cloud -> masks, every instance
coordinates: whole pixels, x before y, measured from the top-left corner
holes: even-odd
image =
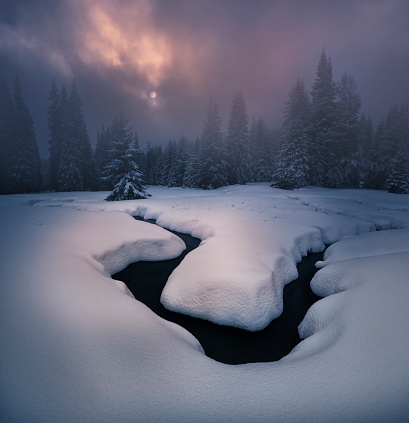
[[[91,132],[120,110],[135,120],[141,136],[155,140],[179,136],[184,132],[191,137],[199,134],[206,106],[210,96],[218,102],[226,119],[235,90],[243,89],[250,115],[264,115],[271,126],[280,126],[284,101],[297,77],[302,77],[308,87],[313,82],[317,63],[323,46],[332,57],[336,79],[344,72],[352,74],[358,83],[366,113],[381,115],[395,102],[408,102],[409,84],[404,71],[409,64],[409,39],[407,26],[409,3],[405,0],[346,0],[340,3],[321,0],[171,0],[2,0],[0,7],[0,56],[17,68],[29,69],[33,79],[54,75],[58,82],[69,83],[72,76],[76,76],[90,121]],[[155,100],[149,97],[151,91],[158,92]]]

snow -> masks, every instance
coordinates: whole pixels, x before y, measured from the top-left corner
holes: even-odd
[[[280,225],[261,222],[255,223],[222,214],[212,225],[210,217],[205,227],[212,226],[213,232],[197,231],[204,239],[199,248],[190,253],[171,275],[161,296],[161,302],[168,309],[212,321],[216,323],[234,326],[252,331],[261,330],[282,313],[283,306],[282,293],[284,285],[297,278],[296,262],[309,251],[320,251],[324,249],[320,231],[315,228],[297,226],[285,229]],[[286,251],[284,248],[286,236],[293,241]]]
[[[409,292],[408,263],[409,198],[383,192],[310,188],[291,191],[272,189],[266,184],[253,184],[208,191],[149,187],[151,199],[104,203],[107,193],[48,193],[0,197],[1,274],[0,317],[0,420],[14,422],[136,422],[248,422],[409,421],[409,333],[407,329]],[[332,243],[312,283],[312,289],[324,298],[311,307],[299,329],[303,340],[290,354],[278,362],[230,366],[207,359],[196,339],[185,330],[160,318],[131,296],[125,285],[108,277],[135,260],[161,260],[179,255],[185,247],[179,239],[158,226],[136,221],[131,216],[155,218],[160,226],[201,237],[202,243],[174,270],[161,299],[171,309],[256,331],[282,311],[282,287],[297,276],[295,264],[309,251],[317,251]]]
[[[324,254],[324,260],[316,263],[316,267],[321,268],[334,262],[348,259],[358,257],[374,256],[399,252],[409,252],[409,229],[397,229],[392,231],[385,231],[363,234],[358,237],[347,238],[328,247]]]

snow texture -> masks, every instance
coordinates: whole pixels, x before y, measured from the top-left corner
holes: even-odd
[[[342,422],[409,422],[409,333],[407,329],[409,290],[409,255],[407,244],[409,198],[381,192],[356,190],[304,189],[289,191],[272,189],[266,184],[253,184],[208,191],[148,187],[153,197],[142,201],[104,202],[107,193],[69,193],[2,196],[0,202],[1,263],[0,328],[0,420],[10,422],[136,422]],[[279,362],[229,366],[207,358],[196,339],[183,328],[163,320],[131,296],[125,285],[108,277],[132,261],[169,259],[183,252],[184,243],[161,228],[135,220],[129,215],[155,218],[160,226],[198,236],[203,240],[199,248],[189,254],[171,276],[162,298],[177,310],[256,331],[282,310],[282,286],[297,276],[295,265],[307,252],[323,249],[325,244],[334,244],[312,282],[313,291],[326,297],[312,306],[299,328],[303,341]],[[374,232],[380,225],[389,231]]]

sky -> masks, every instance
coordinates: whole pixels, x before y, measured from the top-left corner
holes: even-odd
[[[370,115],[376,124],[392,105],[409,104],[409,0],[345,0],[341,1],[302,0],[0,0],[0,76],[11,86],[18,75],[35,124],[38,143],[42,157],[48,156],[47,106],[51,82],[54,78],[58,86],[69,89],[75,77],[82,98],[84,114],[91,142],[95,145],[96,134],[102,125],[109,126],[112,116],[123,112],[137,131],[142,145],[148,142],[166,144],[169,140],[185,135],[193,141],[200,133],[207,105],[211,99],[218,103],[226,126],[233,95],[242,89],[250,117],[263,117],[271,128],[281,128],[284,103],[298,76],[311,88],[322,49],[331,56],[335,81],[344,73],[354,76],[362,101],[362,112]]]

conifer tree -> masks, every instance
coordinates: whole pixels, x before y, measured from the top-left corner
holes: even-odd
[[[177,175],[177,144],[176,140],[170,139],[164,153],[163,158],[161,165],[161,169],[160,184],[170,187],[174,187],[178,186]]]
[[[190,188],[199,188],[200,173],[201,169],[200,162],[200,142],[198,137],[194,143],[191,147],[188,154],[186,169],[183,180],[183,186]]]
[[[268,128],[263,118],[259,118],[254,124],[253,133],[252,149],[251,153],[252,159],[253,176],[252,180],[256,182],[267,182],[271,181],[272,175],[272,154]]]
[[[396,165],[401,169],[400,162],[401,161],[396,159],[398,155],[404,153],[404,145],[408,141],[404,139],[404,128],[403,109],[399,110],[398,106],[395,105],[389,109],[378,146],[378,163],[380,171],[378,176],[381,189],[387,189],[387,181]]]
[[[61,146],[61,120],[60,97],[55,81],[53,79],[49,95],[50,104],[48,109],[49,149],[50,156],[49,160],[50,172],[50,178],[52,189],[58,190],[57,177],[60,162]]]
[[[285,189],[292,189],[306,186],[309,182],[309,176],[310,172],[309,165],[310,160],[309,153],[311,124],[310,123],[310,101],[303,81],[299,78],[296,83],[289,92],[289,99],[285,106],[284,117],[285,119],[281,135],[281,148],[273,183],[272,185]]]
[[[370,168],[366,175],[365,184],[365,188],[376,189],[381,189],[384,182],[385,176],[380,164],[381,162],[381,151],[380,147],[383,136],[384,128],[385,128],[384,119],[381,119],[378,125],[374,134],[373,140],[369,154],[370,162]]]
[[[333,80],[333,76],[331,59],[327,57],[325,50],[323,50],[317,67],[316,78],[311,91],[312,122],[311,167],[310,165],[311,174],[310,176],[312,184],[320,186],[328,186],[327,178],[328,173],[335,163],[335,147],[337,139],[335,128],[337,115],[336,104],[336,86]]]
[[[76,136],[77,134],[77,128],[75,128],[75,121],[71,112],[71,106],[64,85],[61,91],[59,108],[60,112],[60,131],[59,162],[57,176],[57,191],[79,191],[83,189],[82,166],[82,154],[81,147]]]
[[[96,187],[96,178],[94,165],[92,148],[89,140],[82,109],[82,103],[78,91],[76,82],[73,78],[67,113],[68,111],[69,135],[72,144],[80,153],[80,169],[82,182],[81,185],[84,190],[95,189]]]
[[[336,188],[350,187],[357,186],[362,178],[361,165],[359,158],[358,144],[359,138],[359,111],[361,106],[361,102],[355,81],[351,75],[343,74],[340,82],[336,84],[337,91],[336,116],[335,125],[336,137],[331,147],[331,166],[326,177],[326,186]]]
[[[359,123],[359,138],[357,150],[358,162],[358,166],[361,170],[361,175],[359,183],[357,186],[362,187],[367,187],[368,182],[370,175],[373,171],[375,165],[372,159],[372,151],[374,147],[374,129],[372,123],[371,117],[366,118],[366,116],[362,113]]]
[[[386,182],[386,187],[389,193],[405,194],[409,194],[409,165],[408,158],[407,154],[403,154],[403,148],[394,157],[391,161],[390,165],[391,169],[388,178]]]
[[[228,181],[228,177],[227,173],[228,167],[222,129],[222,120],[217,103],[210,101],[208,105],[203,123],[200,141],[200,168],[198,186],[205,189],[212,189],[227,185]]]
[[[96,145],[94,158],[95,162],[95,168],[98,186],[102,190],[113,190],[113,185],[108,183],[104,178],[103,173],[105,168],[110,161],[111,139],[110,128],[102,126],[100,131],[97,132],[97,141]]]
[[[27,193],[40,191],[42,187],[41,163],[36,138],[33,120],[22,94],[22,86],[16,77],[13,94],[14,109],[13,118],[13,141],[11,149],[10,165],[11,179],[11,192],[16,193]]]
[[[82,103],[78,91],[75,79],[73,80],[69,99],[65,88],[63,86],[59,95],[54,79],[52,82],[49,98],[50,104],[48,110],[48,117],[50,162],[50,177],[53,189],[65,191],[70,190],[96,189],[98,187],[95,166],[91,144],[89,140],[82,109]]]
[[[248,118],[247,109],[242,91],[240,91],[234,95],[229,117],[227,139],[227,154],[229,166],[229,184],[245,184],[250,180],[249,171],[249,145],[250,141],[249,139]]]
[[[381,149],[385,174],[387,174],[385,185],[389,192],[398,193],[409,193],[409,110],[407,106],[402,106],[399,110],[396,106],[391,108],[387,118],[383,135],[383,141],[388,143],[387,146],[383,144]]]
[[[128,126],[128,122],[122,113],[114,117],[111,124],[110,131],[112,139],[110,154],[110,160],[105,167],[103,173],[105,179],[114,186],[113,192],[105,200],[110,201],[128,200],[146,198],[148,194],[143,184],[143,176],[136,162],[139,153],[138,149],[138,145],[132,144],[132,129]]]
[[[0,77],[0,193],[10,193],[11,173],[11,165],[10,160],[12,153],[13,121],[13,102],[11,93],[9,88],[5,81]]]
[[[177,143],[176,149],[175,162],[176,186],[183,187],[183,181],[186,170],[188,154],[188,141],[184,134]]]
[[[249,182],[256,182],[257,164],[257,121],[254,114],[252,120],[250,127],[249,136]]]
[[[151,147],[150,143],[148,143],[147,149],[144,162],[145,166],[143,171],[147,185],[159,185],[159,167],[162,157],[163,153],[162,148],[159,144],[159,146]]]

